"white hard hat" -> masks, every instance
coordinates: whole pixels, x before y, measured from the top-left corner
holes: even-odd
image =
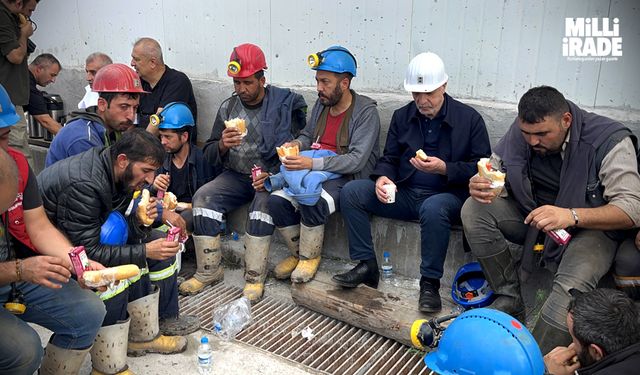
[[[419,54],[412,59],[408,66],[404,82],[404,88],[409,92],[431,92],[443,85],[448,81],[448,76],[445,71],[444,64],[441,58],[434,53],[429,52]]]

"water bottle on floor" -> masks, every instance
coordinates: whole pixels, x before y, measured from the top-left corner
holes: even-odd
[[[383,260],[381,268],[382,272],[382,278],[383,282],[389,284],[393,284],[394,282],[394,275],[393,266],[390,260],[390,253],[385,251],[383,254]]]
[[[215,309],[213,313],[213,325],[215,333],[224,340],[233,340],[237,334],[252,323],[251,308],[251,303],[245,296]]]
[[[202,336],[199,347],[197,352],[198,366],[198,373],[201,375],[208,375],[212,374],[212,350],[208,340],[207,336]]]

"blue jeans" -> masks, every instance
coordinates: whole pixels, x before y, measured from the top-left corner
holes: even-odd
[[[71,280],[60,289],[51,289],[37,285],[23,282],[15,284],[23,294],[27,308],[25,313],[21,315],[14,315],[0,307],[0,326],[2,330],[0,337],[0,374],[32,374],[40,365],[43,353],[40,339],[38,335],[27,323],[35,323],[55,332],[49,341],[54,345],[64,349],[78,350],[87,348],[92,345],[96,334],[101,326],[105,312],[105,307],[95,293],[81,289],[75,280]],[[4,304],[9,297],[10,285],[0,286],[0,303]]]
[[[421,275],[429,278],[440,279],[443,274],[443,268],[449,241],[451,225],[460,221],[460,211],[463,203],[455,194],[448,193],[430,194],[421,190],[400,186],[397,191],[395,203],[387,204],[380,202],[375,193],[375,183],[370,180],[354,180],[345,185],[341,192],[340,197],[342,214],[345,219],[348,228],[349,250],[352,260],[366,260],[375,259],[375,254],[373,246],[369,214],[400,220],[419,220],[421,229],[421,264],[420,269]]]

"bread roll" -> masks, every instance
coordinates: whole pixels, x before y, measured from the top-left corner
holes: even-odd
[[[141,200],[138,205],[136,212],[138,219],[146,226],[152,225],[155,220],[147,215],[147,208],[149,204],[150,197],[150,193],[148,189],[143,189],[141,196]]]
[[[241,118],[235,118],[228,120],[224,121],[224,123],[226,128],[235,128],[240,132],[242,136],[245,136],[247,133],[245,120]]]
[[[21,26],[26,24],[28,22],[26,17],[22,14],[18,14],[19,20]]]
[[[501,193],[505,183],[506,174],[500,171],[493,169],[489,158],[483,158],[478,161],[477,165],[478,169],[478,174],[482,177],[489,179],[491,182],[491,189],[497,197]]]
[[[82,276],[86,285],[90,287],[98,287],[108,285],[113,282],[122,280],[137,276],[140,274],[140,270],[138,266],[133,264],[111,267],[96,271],[85,271]]]
[[[294,146],[288,147],[280,146],[282,147],[276,147],[276,150],[281,161],[284,157],[289,156],[295,156],[299,155],[299,146],[298,144],[294,144]]]
[[[163,209],[168,210],[174,210],[176,207],[178,203],[177,198],[173,193],[167,191],[164,196],[163,199]]]
[[[416,152],[416,156],[415,157],[421,160],[426,162],[428,158],[427,154],[421,149],[420,149]]]

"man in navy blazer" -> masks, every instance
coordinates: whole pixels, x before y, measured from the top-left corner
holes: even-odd
[[[490,144],[484,121],[476,110],[452,98],[445,93],[448,79],[442,60],[435,54],[430,52],[417,55],[409,64],[404,83],[405,89],[413,94],[413,101],[393,113],[384,151],[369,179],[351,181],[343,188],[340,199],[343,204],[342,213],[348,226],[349,250],[351,258],[360,262],[352,271],[332,277],[335,282],[344,287],[355,287],[361,283],[374,287],[378,286],[379,272],[373,245],[369,220],[369,214],[403,220],[419,220],[421,228],[421,271],[419,309],[423,312],[436,312],[442,309],[439,290],[449,239],[451,225],[460,222],[460,213],[462,205],[468,196],[468,181],[477,171],[476,163],[481,158],[491,156]],[[422,158],[417,156],[419,149],[425,153]]]

